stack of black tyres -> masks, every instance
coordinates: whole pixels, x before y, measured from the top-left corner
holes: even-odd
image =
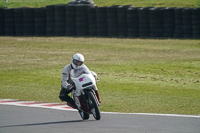
[[[193,38],[200,38],[200,8],[194,8],[192,12],[192,25],[193,27],[192,26],[193,30]]]
[[[140,8],[135,8],[131,7],[127,9],[127,23],[128,33],[128,37],[139,37],[139,25],[138,10]]]
[[[35,30],[34,35],[39,36],[45,36],[46,34],[46,8],[34,8],[34,12],[35,16],[34,18],[35,22]]]
[[[5,21],[4,16],[4,8],[0,8],[0,36],[4,36],[5,34],[5,24],[4,19]]]
[[[149,21],[150,33],[150,37],[163,37],[163,8],[150,8],[149,11]]]
[[[173,38],[174,34],[175,23],[174,25],[175,22],[174,9],[175,8],[165,8],[163,14],[163,37],[168,37]]]
[[[24,28],[23,24],[24,26],[23,21],[23,8],[16,8],[14,9],[15,19],[15,28],[16,36],[23,36],[24,34]]]
[[[107,26],[108,30],[108,37],[118,37],[118,11],[117,13],[118,9],[118,6],[110,6],[112,7],[107,7],[107,19],[108,25],[107,23],[108,28]]]
[[[116,9],[118,9],[117,13],[118,11],[118,18],[117,16],[118,20],[118,36],[121,37],[127,37],[128,35],[127,20],[127,11],[130,6],[120,6]]]
[[[65,18],[66,20],[65,16],[66,17],[65,13],[66,15],[66,5],[61,4],[59,5],[55,5],[55,35],[58,36],[65,36],[66,32],[66,28],[65,27],[66,23]]]
[[[77,36],[89,36],[88,19],[88,10],[89,6],[85,5],[79,5],[81,6],[76,6],[76,32]]]
[[[6,35],[9,36],[33,36],[31,35],[40,36],[46,36],[44,35],[53,36],[88,36],[111,37],[150,37],[189,38],[200,38],[200,8],[154,8],[150,7],[142,8],[136,8],[128,6],[95,7],[88,5],[77,5],[69,4],[67,5],[50,5],[45,8],[16,8],[14,9],[0,8],[0,36]]]
[[[5,35],[10,36],[14,36],[15,34],[15,22],[14,13],[14,9],[5,9],[4,12],[5,10],[4,14],[5,12],[5,19],[4,17],[5,23]]]
[[[183,11],[182,13],[183,8],[175,8],[174,12],[175,16],[175,25],[174,38],[182,38],[183,36]]]
[[[183,37],[185,38],[189,38],[193,37],[192,32],[193,34],[192,29],[192,9],[190,8],[185,8],[181,11],[183,11]]]
[[[47,5],[46,8],[46,35],[49,36],[54,36],[55,34],[55,5]]]
[[[97,29],[97,36],[100,37],[106,37],[108,36],[107,21],[107,7],[97,7],[96,10],[96,15]]]
[[[24,35],[26,36],[30,36],[34,35],[35,22],[34,21],[34,8],[23,8],[23,18],[24,16],[23,20],[24,28],[23,26],[24,30]]]
[[[72,5],[67,5],[66,8],[66,20],[65,18],[66,24],[66,36],[76,36],[76,7]]]
[[[149,19],[149,9],[151,9],[147,7],[145,8],[138,8],[138,16],[139,20],[138,18],[139,22],[139,30],[138,28],[139,32],[139,37],[149,37],[150,35]]]
[[[92,36],[97,36],[97,30],[96,15],[96,7],[92,7],[92,5],[89,9],[88,7],[88,22],[89,26],[88,24],[89,31],[89,35]]]

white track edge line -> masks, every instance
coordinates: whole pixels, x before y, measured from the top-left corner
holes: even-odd
[[[200,115],[190,115],[174,114],[165,114],[149,113],[129,113],[113,112],[103,112],[103,111],[100,113],[106,114],[110,114],[125,115],[136,115],[151,116],[162,116],[175,117],[179,117],[194,118],[200,118]],[[35,102],[33,101],[12,101],[14,102],[6,103],[0,103],[0,105],[12,105],[16,106],[31,107],[41,108],[52,109],[59,110],[74,111],[78,111],[75,109],[70,109],[62,108],[62,106],[53,107],[41,106],[42,105],[53,104],[51,103],[44,103],[33,105],[24,105],[20,103]],[[3,101],[4,99],[2,100],[1,98],[0,101]],[[10,98],[9,100],[11,100]]]

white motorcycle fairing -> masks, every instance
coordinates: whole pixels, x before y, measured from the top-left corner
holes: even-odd
[[[83,108],[82,105],[83,105],[80,100],[82,100],[79,98],[85,94],[85,92],[83,91],[88,90],[89,90],[93,92],[95,99],[96,102],[99,107],[100,105],[100,103],[97,97],[96,96],[95,91],[97,91],[98,90],[96,85],[96,81],[93,75],[91,74],[83,74],[81,75],[77,78],[75,78],[71,77],[71,78],[75,85],[75,89],[71,91],[73,92],[72,93],[74,98],[75,103],[79,109]]]
[[[80,96],[83,92],[84,89],[91,89],[95,91],[96,91],[98,90],[96,85],[96,81],[93,75],[91,74],[83,74],[81,75],[77,78],[75,78],[71,77],[71,78],[75,84],[76,88],[76,89],[71,92],[74,94],[76,94],[76,96]]]

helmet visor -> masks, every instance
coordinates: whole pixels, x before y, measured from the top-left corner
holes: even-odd
[[[80,66],[84,63],[75,59],[73,59],[73,62],[76,66]]]

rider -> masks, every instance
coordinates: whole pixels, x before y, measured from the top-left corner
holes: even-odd
[[[88,74],[91,73],[95,78],[97,81],[97,75],[96,73],[89,70],[87,66],[83,64],[84,62],[84,56],[82,54],[76,53],[78,54],[73,55],[72,59],[72,63],[65,66],[62,71],[62,82],[61,89],[59,97],[61,100],[62,101],[66,101],[67,103],[67,105],[71,106],[73,108],[77,109],[76,105],[75,104],[73,99],[69,96],[68,95],[71,91],[74,86],[73,87],[73,83],[71,83],[69,79],[71,74],[74,78],[80,77],[79,76],[84,73]],[[98,91],[95,91],[98,99],[100,102]]]

